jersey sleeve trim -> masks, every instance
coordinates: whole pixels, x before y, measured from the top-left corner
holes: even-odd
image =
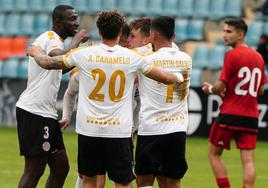
[[[63,55],[63,61],[64,65],[68,68],[71,68],[72,66],[70,63],[69,61],[68,63],[67,56],[65,55]]]
[[[143,74],[146,75],[153,69],[153,65],[148,65],[148,67],[146,71],[145,70]]]
[[[79,47],[74,49],[73,49],[69,51],[69,52],[65,54],[66,58],[72,54],[73,53],[81,49],[86,48],[84,47]]]

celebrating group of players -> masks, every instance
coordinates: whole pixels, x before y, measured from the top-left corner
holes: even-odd
[[[115,183],[115,187],[131,187],[132,180],[136,178],[137,187],[152,187],[156,178],[160,187],[167,188],[180,187],[180,180],[184,175],[188,168],[185,156],[186,131],[188,126],[188,115],[187,98],[189,90],[192,61],[190,56],[180,50],[173,42],[175,38],[175,23],[174,18],[163,16],[152,18],[139,18],[132,20],[128,26],[123,15],[117,11],[103,11],[98,13],[96,23],[101,40],[100,44],[94,44],[78,48],[79,44],[88,41],[88,33],[84,30],[78,31],[78,15],[72,7],[67,5],[58,5],[52,13],[53,26],[52,30],[44,33],[37,38],[28,50],[29,60],[27,88],[20,97],[17,103],[17,111],[18,133],[21,155],[25,156],[25,169],[19,183],[19,187],[35,187],[43,173],[47,163],[50,168],[50,174],[46,183],[46,187],[63,187],[69,168],[68,161],[60,128],[68,127],[78,92],[78,102],[76,120],[76,131],[78,135],[78,172],[82,180],[83,187],[105,187],[105,173]],[[57,121],[56,101],[61,79],[62,72],[68,71],[77,66],[77,71],[71,78],[64,97],[64,107],[61,121]],[[225,71],[221,77],[223,84],[211,85],[206,83],[203,88],[206,93],[220,93],[225,92],[225,97],[229,95],[228,90],[229,72]],[[257,86],[250,82],[254,86],[253,91],[249,90],[250,94],[266,83],[264,71],[260,68],[261,72],[255,71]],[[133,147],[132,134],[135,128],[138,124],[138,132],[135,156],[133,160]],[[74,36],[68,48],[63,48],[64,39]],[[223,119],[213,127],[219,127],[223,124],[229,128],[233,121],[222,123]],[[219,134],[217,142],[210,136],[212,144],[219,145],[218,141],[222,141]],[[215,174],[217,181],[227,177]],[[243,83],[238,86],[240,92],[244,92]],[[238,74],[243,78],[247,71]],[[225,23],[231,27],[238,28],[230,23]]]

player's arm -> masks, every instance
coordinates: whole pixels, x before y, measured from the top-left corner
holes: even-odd
[[[48,55],[52,57],[55,56],[63,55],[70,51],[70,50],[74,49],[78,47],[80,43],[86,43],[84,42],[88,41],[88,32],[84,29],[81,30],[77,33],[76,33],[68,47],[64,49],[57,49],[59,48],[50,51]]]
[[[51,57],[47,55],[45,55],[43,51],[40,47],[32,45],[28,48],[27,53],[27,54],[34,58],[35,60],[42,68],[47,69],[62,69],[69,68],[64,63],[62,54],[61,56],[57,56]]]
[[[217,95],[223,96],[223,94],[226,88],[226,85],[224,81],[220,80],[218,81],[213,85],[207,82],[204,82],[202,86],[202,90],[205,91],[203,92],[209,95],[210,94],[219,94]]]
[[[181,73],[174,73],[174,74],[164,70],[156,67],[152,67],[151,70],[146,73],[145,72],[145,76],[156,81],[166,84],[173,84],[182,83],[184,79]]]
[[[260,96],[264,94],[265,89],[265,85],[261,85],[258,91],[258,96]]]
[[[62,128],[64,128],[68,127],[70,122],[73,110],[75,105],[77,93],[78,93],[79,87],[78,74],[76,73],[75,75],[71,77],[66,91],[65,92],[63,99],[63,112],[62,119],[60,122]]]

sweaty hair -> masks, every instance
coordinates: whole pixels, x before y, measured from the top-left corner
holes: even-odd
[[[65,17],[64,12],[69,9],[75,9],[71,6],[67,5],[59,5],[55,7],[52,13],[52,19],[53,23],[56,19],[63,20]]]
[[[96,23],[99,30],[99,31],[104,39],[116,39],[118,36],[120,32],[125,21],[125,19],[123,15],[118,11],[114,10],[115,11],[103,11],[98,14]]]
[[[242,19],[236,18],[232,18],[234,19],[227,19],[223,22],[226,24],[230,26],[232,26],[238,30],[242,30],[244,33],[244,35],[246,35],[248,28],[248,27],[244,20]]]
[[[140,18],[134,19],[134,20],[130,22],[129,26],[130,30],[134,29],[136,30],[140,29],[141,32],[147,37],[148,37],[150,36],[150,32],[151,20],[149,17],[142,17],[144,18]]]
[[[153,20],[152,18],[151,29],[155,30],[161,34],[161,36],[162,36],[169,40],[174,36],[175,25],[175,21],[174,18],[167,16],[158,16],[160,17],[155,17]]]

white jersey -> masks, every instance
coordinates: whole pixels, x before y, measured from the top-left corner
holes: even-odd
[[[134,124],[132,132],[134,133],[135,132],[138,130],[139,122],[139,118],[140,104],[140,100],[138,86],[138,82],[135,83],[134,97],[134,101],[133,106],[134,112],[133,116]],[[151,43],[148,43],[147,45],[135,48],[134,51],[135,51],[143,56],[147,56],[153,53],[153,48]],[[179,47],[173,42],[172,44],[172,48],[178,49],[179,51]]]
[[[79,92],[76,122],[76,132],[86,136],[116,138],[126,138],[131,137],[131,131],[133,123],[133,111],[132,107],[133,101],[133,87],[135,78],[138,73],[142,73],[145,74],[151,70],[151,66],[143,62],[143,58],[139,55],[128,49],[117,45],[113,47],[110,47],[104,44],[100,44],[74,50],[64,56],[64,62],[67,67],[76,66],[78,67],[79,82]]]
[[[42,68],[35,62],[34,58],[30,57],[29,56],[28,73],[28,78],[27,87],[25,91],[21,95],[17,102],[16,106],[34,114],[55,119],[57,119],[57,113],[56,106],[57,96],[60,85],[62,74],[62,70],[47,70]],[[46,54],[55,49],[63,49],[63,45],[64,41],[60,37],[58,34],[53,31],[48,31],[39,36],[34,42],[33,44],[40,47],[44,50]]]
[[[183,74],[184,78],[184,82],[176,89],[171,85],[166,85],[147,78],[142,75],[140,76],[139,85],[139,89],[141,101],[140,118],[140,124],[138,130],[138,135],[158,135],[167,134],[175,132],[186,132],[188,124],[188,115],[187,98],[189,90],[189,83],[190,73],[192,65],[192,61],[190,56],[185,53],[173,48],[161,48],[156,52],[146,57],[145,56],[145,61],[151,65],[162,68],[171,72],[179,72]]]
[[[149,54],[153,53],[153,48],[151,43],[147,43],[149,44],[139,47],[132,49],[141,55],[144,56],[151,55]],[[179,50],[180,50],[178,46],[173,42],[172,43],[172,48]]]

